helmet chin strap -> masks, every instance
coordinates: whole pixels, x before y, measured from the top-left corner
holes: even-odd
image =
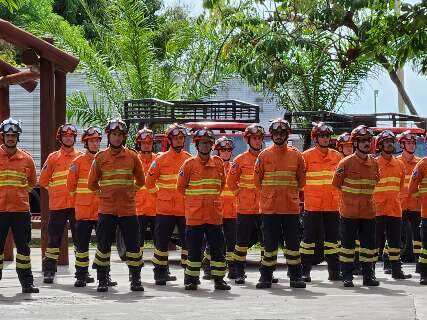
[[[410,151],[406,148],[406,144],[404,142],[403,144],[403,148],[401,148],[407,152],[407,153],[411,154],[411,155],[415,153],[415,149],[414,151]]]
[[[369,154],[370,152],[370,150],[366,151],[361,150],[359,147],[359,142],[357,142],[356,149],[357,150],[362,153],[365,154]]]
[[[196,144],[196,148],[198,152],[199,154],[200,152],[200,154],[205,156],[210,155],[211,151],[205,152],[200,151],[199,147],[199,143]]]
[[[76,139],[75,135],[74,137],[74,141],[73,144],[69,145],[65,144],[62,140],[62,135],[60,141],[60,142],[62,146],[67,147],[65,148],[70,148],[74,146]]]
[[[253,147],[250,141],[250,140],[249,138],[248,144],[250,147],[252,149],[256,151],[260,151],[262,149],[262,145],[260,148],[257,148]]]
[[[117,146],[118,145],[114,145],[110,143],[109,142],[110,147],[112,147],[114,149],[118,149],[122,148],[123,145],[121,144]]]

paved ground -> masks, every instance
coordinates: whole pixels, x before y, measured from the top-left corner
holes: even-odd
[[[356,288],[343,288],[341,284],[327,281],[326,265],[316,266],[312,274],[313,282],[304,289],[290,289],[283,265],[275,274],[281,281],[270,290],[256,290],[255,285],[259,276],[255,263],[249,265],[247,284],[242,286],[232,285],[232,290],[228,292],[215,292],[211,281],[203,281],[197,292],[186,292],[183,287],[183,270],[176,264],[171,265],[171,272],[178,276],[178,281],[165,287],[154,286],[151,263],[147,262],[143,271],[144,293],[134,293],[129,291],[127,266],[119,260],[115,252],[112,256],[112,277],[119,282],[119,286],[106,293],[96,293],[96,284],[91,284],[86,288],[74,288],[73,267],[60,267],[56,283],[52,285],[42,285],[40,250],[32,249],[32,262],[37,284],[41,290],[40,294],[23,295],[16,276],[14,263],[6,263],[3,278],[0,282],[0,315],[1,319],[70,319],[206,319],[301,319],[421,319],[427,319],[427,288],[418,284],[419,276],[415,274],[414,279],[402,281],[394,281],[380,271],[376,272],[378,279],[382,282],[379,288],[362,288],[360,276],[355,279]],[[409,265],[404,267],[406,272],[414,272],[414,265]],[[172,253],[172,258],[178,262],[178,253]],[[249,258],[255,262],[258,256],[254,253]],[[148,251],[145,256],[151,257],[152,252]],[[72,256],[69,261],[74,261]]]

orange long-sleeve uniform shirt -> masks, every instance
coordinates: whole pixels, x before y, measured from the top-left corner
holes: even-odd
[[[222,159],[217,156],[211,156],[207,162],[202,161],[200,157],[196,156],[185,161],[180,170],[177,182],[177,190],[185,196],[185,217],[187,225],[198,225],[209,224],[218,225],[222,224],[223,213],[222,212],[222,202],[220,196],[222,190],[225,184],[225,173]]]
[[[148,192],[147,187],[143,186],[136,194],[136,211],[137,215],[154,216],[156,215],[156,200],[155,193]],[[156,154],[152,153],[149,158],[143,157],[141,153],[138,156],[142,164],[145,175],[147,175],[150,166],[156,157]]]
[[[421,205],[421,214],[422,218],[427,219],[427,158],[425,157],[417,163],[415,167],[411,176],[408,189],[409,193],[414,195],[418,197]]]
[[[99,194],[88,189],[88,179],[90,170],[95,156],[89,152],[81,155],[74,159],[69,169],[67,180],[67,187],[70,194],[74,195],[75,216],[77,220],[97,220],[99,211]]]
[[[69,168],[73,160],[82,153],[73,148],[68,152],[62,149],[61,149],[50,154],[42,168],[39,179],[39,185],[48,190],[49,198],[49,210],[59,210],[74,207],[74,196],[70,194],[67,188],[67,179]]]
[[[230,189],[227,184],[226,184],[223,189],[222,193],[221,194],[221,198],[223,210],[223,218],[228,218],[232,219],[237,217],[237,208],[236,193],[230,190]],[[224,160],[224,169],[226,174],[226,176],[229,171],[230,167],[230,162],[225,162]]]
[[[0,212],[29,212],[30,209],[28,192],[32,190],[36,184],[36,170],[34,162],[31,156],[18,148],[13,155],[9,155],[1,145],[0,150]]]
[[[379,173],[377,161],[373,157],[369,156],[366,160],[361,158],[356,154],[353,154],[346,157],[340,161],[336,170],[332,183],[333,185],[341,190],[339,209],[340,214],[345,218],[356,219],[371,219],[375,218],[375,210],[373,202],[373,192],[379,178]]]
[[[302,153],[305,162],[306,174],[306,180],[304,188],[304,209],[311,212],[320,212],[331,211],[338,212],[339,192],[336,188],[332,186],[332,180],[339,162],[341,161],[342,156],[339,152],[328,148],[326,153],[322,153],[316,146]]]
[[[402,216],[402,212],[400,200],[400,193],[404,185],[405,177],[405,170],[402,162],[394,157],[389,160],[380,155],[377,160],[379,171],[379,180],[374,190],[374,198],[375,211],[377,216],[387,216],[400,217]]]
[[[227,175],[227,185],[230,191],[236,193],[237,205],[237,212],[240,214],[259,214],[259,190],[256,189],[254,182],[254,168],[257,156],[248,150],[235,158],[231,166]]]
[[[283,146],[272,145],[260,153],[255,165],[254,176],[254,182],[260,193],[259,212],[265,214],[298,214],[300,210],[299,205],[299,190],[305,185],[305,167],[303,155],[296,148],[285,145]]]
[[[183,216],[185,215],[184,202],[184,198],[182,194],[177,191],[177,181],[180,168],[187,159],[191,158],[190,154],[184,151],[177,153],[171,148],[166,152],[161,154],[153,161],[148,171],[146,179],[146,187],[150,193],[156,192],[156,215],[164,215]]]
[[[409,182],[411,176],[414,169],[416,165],[420,160],[420,158],[415,156],[409,161],[405,160],[405,159],[401,154],[396,158],[403,163],[405,170],[405,182],[404,186],[401,191],[400,196],[402,211],[406,210],[420,212],[421,210],[421,206],[420,199],[415,196],[414,194],[410,194],[408,190]]]
[[[95,157],[89,175],[88,184],[88,188],[95,192],[99,191],[100,204],[99,209],[99,213],[112,214],[118,216],[129,216],[136,215],[135,193],[144,186],[145,179],[142,165],[136,152],[127,148],[114,149],[110,147],[103,151],[99,152]]]

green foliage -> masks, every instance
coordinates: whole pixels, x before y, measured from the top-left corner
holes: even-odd
[[[0,10],[2,6],[3,7],[8,11],[12,12],[18,9],[23,1],[21,0],[0,0]]]

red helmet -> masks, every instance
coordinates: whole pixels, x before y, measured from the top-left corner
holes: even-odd
[[[397,136],[397,140],[399,143],[407,141],[412,141],[416,142],[417,138],[417,136],[409,131],[410,130],[407,130]]]
[[[320,135],[329,135],[329,136],[333,134],[333,128],[327,125],[323,122],[319,122],[317,123],[313,123],[313,127],[311,131],[311,139],[313,140]]]
[[[215,150],[218,150],[226,148],[233,149],[234,149],[234,141],[229,138],[225,136],[222,137],[216,140],[214,147]]]
[[[93,138],[99,138],[99,140],[102,140],[102,132],[100,128],[96,126],[91,126],[89,127],[83,131],[83,133],[81,137],[81,142],[83,143],[87,140]]]
[[[351,137],[350,133],[346,132],[345,132],[338,137],[336,141],[336,147],[341,146],[345,144],[351,144]]]
[[[65,135],[73,135],[75,138],[77,135],[77,128],[72,124],[67,123],[62,125],[57,129],[56,138],[59,142],[60,141],[62,136]]]
[[[352,142],[364,137],[367,137],[372,138],[374,135],[373,131],[370,128],[365,125],[360,125],[351,131],[351,140]]]
[[[126,137],[128,133],[128,130],[125,122],[120,119],[116,118],[117,119],[111,119],[108,123],[105,129],[105,133],[108,134],[112,131],[117,129],[122,132]]]
[[[244,138],[247,139],[252,135],[254,135],[258,134],[263,136],[265,135],[265,131],[263,127],[260,125],[256,124],[252,124],[247,127],[246,128],[243,134]]]
[[[141,142],[147,139],[152,141],[154,140],[154,136],[153,131],[145,127],[144,127],[137,132],[136,137],[136,143]]]
[[[172,136],[176,136],[180,134],[182,134],[187,137],[188,133],[187,129],[183,126],[176,123],[173,124],[169,125],[165,133],[165,135],[169,138]]]
[[[376,138],[376,147],[377,151],[379,151],[379,147],[385,140],[390,139],[394,142],[392,143],[396,142],[396,137],[394,133],[392,131],[388,130],[383,130]]]
[[[277,118],[277,119],[272,120],[270,125],[269,127],[269,131],[271,135],[274,131],[276,131],[280,129],[288,132],[289,135],[291,133],[291,129],[290,125],[288,121],[281,118]]]
[[[195,131],[193,135],[193,143],[196,143],[204,137],[208,137],[211,142],[214,143],[215,141],[215,136],[212,130],[208,128],[204,127],[205,128],[200,128]]]

